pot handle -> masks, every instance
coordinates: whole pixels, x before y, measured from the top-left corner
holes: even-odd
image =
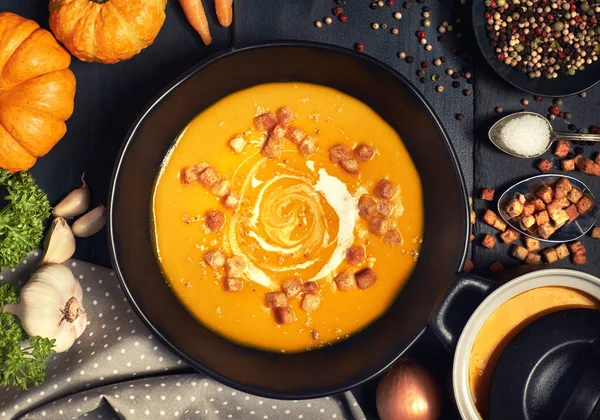
[[[466,273],[462,273],[457,275],[454,281],[449,287],[437,308],[434,312],[429,322],[429,326],[437,337],[448,351],[453,351],[456,346],[463,329],[472,314],[485,298],[494,290],[497,284],[487,279]]]

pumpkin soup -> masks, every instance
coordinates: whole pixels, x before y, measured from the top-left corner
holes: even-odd
[[[561,310],[575,308],[591,308],[600,309],[600,302],[582,292],[568,288],[553,286],[547,286],[530,290],[514,297],[503,304],[486,320],[479,332],[473,346],[470,358],[469,373],[470,388],[477,409],[483,418],[487,418],[488,404],[488,396],[495,367],[503,351],[511,340],[528,325],[547,314]]]
[[[205,326],[237,343],[270,351],[297,352],[323,346],[345,338],[368,325],[386,311],[414,269],[422,243],[423,209],[421,185],[418,173],[398,134],[367,105],[330,87],[297,83],[277,83],[257,86],[230,95],[203,111],[185,128],[168,153],[155,185],[152,208],[155,247],[164,275],[181,302]]]

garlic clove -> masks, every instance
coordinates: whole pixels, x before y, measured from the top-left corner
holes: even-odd
[[[72,226],[73,234],[77,237],[89,237],[99,232],[106,224],[106,209],[104,205],[99,205],[99,206],[90,211],[75,221]]]
[[[40,264],[63,263],[73,256],[76,248],[75,238],[71,229],[63,217],[57,217],[53,222],[48,232],[44,241],[44,253]]]
[[[72,191],[58,204],[53,209],[52,214],[56,217],[71,218],[82,214],[89,208],[91,200],[89,188],[84,180],[84,174],[81,178],[82,183],[81,187]]]

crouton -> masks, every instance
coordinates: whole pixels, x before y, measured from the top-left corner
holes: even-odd
[[[340,162],[340,166],[348,173],[353,174],[358,174],[359,172],[359,165],[357,160],[353,159],[346,159],[348,160],[343,160]]]
[[[308,156],[317,151],[317,139],[314,137],[310,136],[306,136],[300,143],[298,148],[300,152],[303,156]]]
[[[403,238],[400,232],[395,228],[391,228],[393,229],[390,229],[384,234],[383,239],[385,244],[391,247],[402,245],[403,241]]]
[[[532,215],[528,216],[525,216],[520,219],[520,224],[526,229],[530,228],[531,227],[535,224],[535,217]]]
[[[557,254],[558,260],[561,260],[569,256],[571,254],[570,253],[567,246],[564,243],[559,245],[554,248]]]
[[[276,136],[270,135],[264,143],[263,147],[261,151],[264,156],[271,158],[279,159],[281,156],[283,151],[284,145],[283,139]]]
[[[373,285],[376,281],[376,275],[372,268],[368,267],[361,270],[355,274],[355,278],[359,289],[364,290]]]
[[[546,205],[542,200],[538,198],[539,199],[532,200],[530,203],[534,205],[535,211],[536,212],[537,212],[545,210],[546,206]]]
[[[591,231],[591,237],[595,239],[600,239],[600,227],[594,227]]]
[[[553,191],[551,187],[547,185],[543,185],[545,186],[540,187],[536,193],[536,196],[542,200],[545,204],[548,204],[552,202],[554,195],[553,196]]]
[[[228,276],[235,277],[240,277],[244,274],[247,269],[248,264],[246,258],[243,256],[232,256],[234,257],[227,258],[225,262],[225,270]]]
[[[312,294],[308,293],[310,294],[305,294],[303,298],[302,299],[301,305],[301,309],[308,313],[315,311],[319,307],[321,302],[321,298],[320,295],[316,294]]]
[[[204,261],[212,268],[216,270],[224,266],[225,262],[225,257],[223,253],[219,250],[212,250],[205,253],[204,257]]]
[[[575,265],[585,265],[587,262],[587,258],[585,253],[577,253],[572,256],[572,263]]]
[[[354,289],[356,286],[356,282],[354,273],[351,270],[347,270],[338,274],[334,279],[337,286],[341,291],[348,291]]]
[[[470,212],[470,223],[474,225],[476,222],[476,215],[475,211],[471,209]]]
[[[558,189],[559,188],[565,190],[567,193],[573,189],[573,187],[571,183],[568,178],[562,178],[556,183],[555,187]]]
[[[489,265],[490,272],[491,271],[497,273],[503,271],[505,267],[504,266],[500,261],[495,261]]]
[[[235,153],[241,153],[245,146],[246,146],[247,142],[241,135],[235,135],[228,143],[228,148]]]
[[[523,204],[523,210],[521,214],[522,217],[532,216],[535,212],[535,206],[534,204],[530,202],[527,202]]]
[[[577,207],[580,214],[582,215],[586,213],[591,210],[594,206],[593,202],[590,198],[586,196],[582,196],[580,200],[577,203]]]
[[[547,205],[546,210],[550,216],[550,218],[554,218],[552,216],[559,210],[562,208],[558,202],[557,200],[553,200],[552,202]]]
[[[538,265],[542,263],[542,258],[540,255],[533,253],[528,253],[528,254],[525,259],[525,263],[527,264],[534,265]]]
[[[487,201],[494,201],[495,189],[485,188],[481,190],[480,195],[480,199]]]
[[[286,307],[274,308],[274,313],[277,324],[286,324],[291,323],[296,321],[296,317],[291,307],[287,306]]]
[[[377,213],[378,213],[383,216],[387,217],[391,216],[394,210],[395,206],[392,202],[385,200],[380,200],[378,204],[377,205]]]
[[[556,229],[550,223],[546,223],[544,224],[539,226],[537,230],[538,235],[544,239],[547,239],[555,233]]]
[[[516,199],[512,199],[508,204],[505,210],[511,217],[516,218],[521,215],[521,214],[523,210],[523,205],[520,201]]]
[[[535,219],[538,226],[541,226],[547,223],[549,223],[550,219],[548,211],[545,210],[538,213],[534,214]]]
[[[547,262],[547,263],[551,264],[557,261],[558,260],[558,256],[556,250],[553,248],[547,248],[542,251],[542,252]]]
[[[578,156],[575,161],[575,166],[576,164],[577,169],[584,173],[595,176],[600,176],[600,165],[592,160],[582,156]]]
[[[278,121],[277,116],[271,112],[267,112],[257,116],[254,119],[254,123],[258,130],[263,131],[268,131],[272,129],[277,125]]]
[[[523,239],[525,240],[525,245],[527,249],[530,253],[535,251],[540,250],[541,246],[540,245],[540,241],[536,239],[527,236]]]
[[[334,164],[338,164],[342,161],[352,159],[352,153],[351,149],[347,146],[342,144],[336,145],[329,149],[330,159]]]
[[[287,302],[287,298],[285,293],[281,292],[270,292],[265,295],[265,305],[269,308],[279,308],[286,307],[288,303]]]
[[[286,127],[290,125],[293,122],[294,118],[294,114],[293,110],[289,107],[288,106],[284,106],[280,108],[279,108],[276,114],[278,121],[279,125]]]
[[[537,166],[539,170],[543,173],[545,173],[549,172],[552,168],[552,163],[549,161],[545,159],[538,161]]]
[[[222,203],[224,207],[228,209],[232,209],[236,207],[237,206],[239,202],[239,197],[236,191],[230,191],[227,195],[222,198]]]
[[[511,250],[511,255],[515,258],[520,259],[518,260],[524,261],[529,253],[529,252],[525,247],[518,245],[513,245],[512,249]]]
[[[556,144],[554,151],[554,153],[557,157],[564,158],[570,153],[571,145],[569,141],[561,140],[559,140]]]
[[[226,277],[223,281],[223,285],[225,290],[229,292],[234,292],[239,291],[242,289],[242,285],[243,285],[242,281],[240,278],[232,277]]]
[[[376,149],[369,145],[362,143],[357,145],[354,151],[354,155],[356,159],[360,162],[367,162],[373,159],[376,153]]]
[[[581,191],[577,188],[574,188],[568,193],[567,198],[571,203],[575,203],[576,205],[583,195]]]
[[[515,194],[514,198],[518,200],[521,204],[525,204],[527,200],[527,197],[524,195],[520,193],[515,193]]]
[[[496,242],[496,240],[493,236],[489,234],[485,234],[482,240],[482,245],[486,248],[491,249],[495,246]],[[506,233],[505,231],[503,234]]]
[[[571,202],[565,197],[561,198],[558,198],[554,200],[558,205],[560,208],[564,209],[571,205]]]
[[[580,216],[580,214],[577,208],[576,204],[571,204],[570,206],[565,209],[565,211],[569,217],[569,224]]]
[[[225,179],[222,179],[214,183],[210,189],[210,192],[214,195],[218,197],[223,197],[230,193],[230,188],[230,181],[229,181]]]
[[[346,258],[347,262],[351,265],[356,266],[360,265],[364,261],[366,257],[366,253],[364,248],[359,246],[352,246],[346,250]]]
[[[475,239],[475,235],[471,233],[469,239],[470,243],[471,242]]]
[[[302,288],[303,286],[303,293],[318,293],[319,291],[319,286],[317,282],[313,281],[308,281],[303,283]]]
[[[575,170],[575,159],[565,159],[561,161],[561,169],[564,171],[571,171]]]
[[[358,205],[359,215],[362,218],[367,220],[371,218],[376,212],[377,208],[377,204],[375,200],[371,196],[367,194],[363,194],[359,199]]]
[[[302,130],[296,127],[291,126],[287,128],[286,134],[286,138],[287,138],[291,141],[297,145],[300,145],[302,141],[306,138],[307,134]]]
[[[215,210],[208,210],[205,215],[205,220],[208,227],[211,231],[216,232],[220,231],[223,226],[224,226],[225,222],[225,215],[221,211]]]
[[[483,216],[483,221],[487,224],[491,226],[493,226],[498,217],[494,212],[488,209],[489,210],[486,210]]]
[[[580,252],[585,252],[585,248],[581,241],[577,241],[567,244],[567,247],[570,253],[573,254]]]
[[[569,192],[561,188],[555,188],[554,193],[555,200],[560,199],[566,198]]]
[[[187,168],[183,168],[180,174],[180,179],[181,183],[185,185],[189,185],[197,182],[199,178],[198,179],[199,174],[196,170],[195,167],[185,167]]]
[[[370,219],[368,226],[369,231],[377,235],[383,235],[389,230],[391,223],[389,219],[381,217],[375,216]]]
[[[506,230],[507,226],[506,222],[499,217],[498,217],[494,223],[493,227],[498,230],[502,232],[503,232]]]
[[[463,272],[467,272],[467,273],[473,270],[474,269],[474,265],[472,261],[468,258],[466,258],[463,267]]]
[[[212,166],[209,166],[203,170],[198,176],[198,180],[203,186],[207,188],[211,188],[221,178],[219,174]]]
[[[554,214],[552,218],[556,226],[562,225],[565,223],[570,220],[570,216],[565,212],[567,211],[560,209],[562,210],[559,210],[555,213]]]
[[[375,186],[374,191],[374,195],[380,198],[385,199],[389,199],[393,198],[397,191],[398,187],[386,179],[380,179]]]
[[[515,241],[516,240],[520,237],[520,233],[512,228],[507,228],[505,231],[500,234],[500,237],[505,244],[509,244]]]
[[[300,294],[302,290],[302,285],[300,281],[292,278],[293,279],[288,279],[283,281],[281,285],[282,289],[285,294],[287,298],[293,298]]]

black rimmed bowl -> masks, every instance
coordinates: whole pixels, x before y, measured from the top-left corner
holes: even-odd
[[[211,58],[190,70],[164,90],[138,119],[125,140],[115,165],[109,198],[108,234],[113,266],[135,311],[156,335],[194,368],[234,388],[261,396],[284,399],[314,398],[348,390],[378,375],[403,354],[429,323],[432,312],[464,259],[469,233],[467,195],[454,151],[440,122],[424,99],[406,79],[378,61],[349,50],[313,43],[284,42],[226,51]],[[280,354],[261,351],[235,344],[207,329],[188,312],[171,291],[161,272],[156,259],[151,236],[150,209],[153,185],[166,153],[182,129],[199,113],[220,99],[239,90],[264,83],[291,81],[307,82],[333,87],[363,101],[388,122],[401,136],[419,171],[423,185],[425,218],[424,243],[416,269],[390,309],[364,330],[344,341],[319,350],[297,354]]]
[[[486,20],[484,16],[486,9],[485,0],[473,0],[472,13],[472,18],[475,36],[479,49],[490,66],[501,78],[518,89],[536,95],[551,97],[560,97],[572,95],[588,90],[600,82],[600,60],[589,65],[585,65],[585,70],[577,71],[574,76],[561,75],[554,79],[541,78],[531,79],[524,73],[498,60],[495,50],[490,44],[486,29]]]

